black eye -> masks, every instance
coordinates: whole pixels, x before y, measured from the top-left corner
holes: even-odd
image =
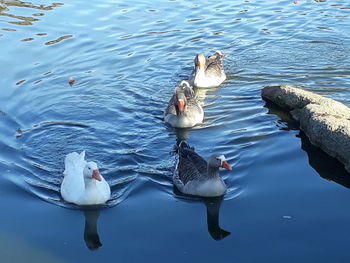
[[[88,169],[91,170],[90,166]]]

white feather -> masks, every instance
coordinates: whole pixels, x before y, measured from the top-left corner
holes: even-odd
[[[84,160],[85,156],[85,150],[79,154],[75,152],[68,154],[65,158],[65,164],[64,177],[61,186],[61,193],[62,197],[65,201],[79,205],[93,205],[102,204],[106,202],[110,198],[111,192],[110,187],[101,174],[101,182],[94,179],[85,180],[83,172],[87,162]]]

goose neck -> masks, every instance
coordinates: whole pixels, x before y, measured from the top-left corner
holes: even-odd
[[[92,179],[84,177],[85,189],[87,189],[95,186],[96,184],[96,180],[91,178]]]
[[[209,164],[208,163],[207,169],[207,173],[209,178],[215,178],[219,176],[219,169],[218,167],[214,167]]]

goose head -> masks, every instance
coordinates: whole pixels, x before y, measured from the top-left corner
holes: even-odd
[[[193,91],[188,81],[182,81],[175,89],[175,103],[177,115],[182,114],[185,110],[185,108],[187,104],[187,98],[191,98],[189,97],[192,96]]]
[[[206,59],[204,55],[202,54],[197,54],[194,60],[196,70],[203,70],[205,69]]]
[[[221,167],[226,169],[228,170],[232,170],[232,168],[228,162],[227,161],[224,155],[219,155],[216,154],[212,155],[208,163],[210,167],[217,168]]]
[[[84,179],[88,179],[89,180],[94,179],[100,181],[102,180],[101,174],[100,174],[96,163],[94,162],[87,162],[85,166],[83,171]]]
[[[176,109],[177,115],[181,115],[184,111],[187,103],[187,100],[184,94],[182,93],[176,93],[175,105]]]

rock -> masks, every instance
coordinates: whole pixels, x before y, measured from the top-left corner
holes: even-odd
[[[300,127],[308,137],[311,143],[319,147],[331,156],[336,158],[344,164],[347,171],[350,172],[350,109],[345,105],[332,99],[321,96],[314,93],[297,88],[290,85],[282,85],[278,86],[268,86],[263,88],[262,93],[262,97],[290,111],[292,117],[300,122]]]
[[[297,108],[298,109],[291,110],[290,112],[291,116],[297,121],[301,121],[300,120],[301,109]]]
[[[313,104],[326,105],[331,107],[335,107],[335,111],[343,114],[350,115],[350,109],[343,104],[332,99],[324,97],[308,91],[295,87],[291,85],[280,85],[278,86],[268,86],[262,89],[262,97],[263,97],[273,102],[282,107],[290,110],[295,109],[300,109],[311,103]]]

